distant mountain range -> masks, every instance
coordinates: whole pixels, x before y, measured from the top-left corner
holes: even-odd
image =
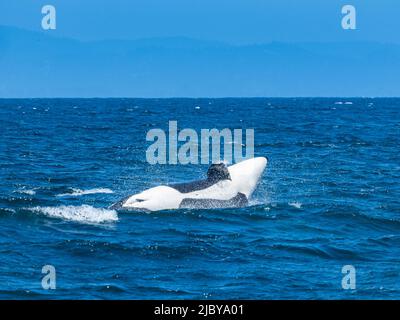
[[[134,40],[111,40],[88,42],[50,36],[52,32],[34,32],[0,25],[0,97],[191,97],[298,96],[400,96],[400,45],[362,42],[354,43],[273,43],[237,46],[224,43],[184,38],[158,38]]]

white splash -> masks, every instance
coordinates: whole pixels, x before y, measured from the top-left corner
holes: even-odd
[[[298,208],[296,209],[300,209],[302,205],[300,202],[289,202],[288,204],[293,207]]]
[[[80,206],[68,206],[46,207],[39,207],[27,208],[28,211],[45,215],[49,217],[65,219],[66,220],[81,222],[86,223],[103,223],[107,222],[118,221],[118,216],[116,210],[110,210],[101,208],[97,208],[87,205],[82,205]]]
[[[69,193],[61,194],[57,195],[57,197],[74,196],[81,196],[86,195],[103,193],[104,194],[111,194],[114,192],[110,189],[106,188],[99,188],[84,190],[76,188],[71,188],[69,189],[73,192]]]
[[[35,195],[36,193],[36,191],[35,190],[27,189],[19,189],[15,191],[17,193],[29,195]]]
[[[13,214],[17,213],[16,212],[16,210],[11,208],[0,208],[0,212],[4,211],[5,212]]]

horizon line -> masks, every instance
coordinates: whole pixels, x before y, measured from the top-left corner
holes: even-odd
[[[146,40],[171,39],[183,39],[194,40],[200,42],[211,42],[215,44],[218,43],[222,45],[235,46],[256,46],[276,43],[289,44],[330,44],[345,43],[376,44],[400,46],[400,42],[371,40],[345,40],[339,41],[335,40],[327,41],[319,41],[301,40],[291,41],[273,40],[263,41],[243,42],[237,43],[219,39],[210,39],[200,38],[183,35],[159,36],[140,37],[132,38],[115,38],[93,39],[80,39],[70,35],[48,34],[43,30],[37,30],[19,26],[11,25],[5,25],[0,23],[0,27],[15,29],[26,32],[44,35],[54,39],[75,41],[82,43],[94,43],[98,42],[111,41],[132,42]]]
[[[219,97],[207,96],[187,96],[153,97],[139,97],[141,96],[133,97],[124,96],[116,97],[111,96],[109,97],[98,97],[95,96],[91,97],[0,97],[0,100],[35,100],[67,99],[127,99],[312,99],[316,98],[323,99],[335,99],[339,98],[352,99],[400,99],[400,96],[223,96]]]

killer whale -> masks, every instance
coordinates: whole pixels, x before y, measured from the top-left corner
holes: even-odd
[[[267,159],[264,157],[256,157],[238,163],[229,167],[222,163],[216,164],[212,164],[209,168],[205,179],[191,182],[168,185],[163,185],[144,190],[143,192],[126,197],[111,206],[110,209],[119,210],[136,210],[155,211],[184,208],[199,209],[241,207],[246,206],[260,179],[267,164]]]

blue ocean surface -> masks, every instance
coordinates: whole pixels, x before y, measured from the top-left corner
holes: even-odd
[[[0,99],[0,299],[331,299],[400,299],[400,99],[345,98],[239,99]],[[204,177],[207,165],[151,165],[146,162],[147,132],[154,128],[167,129],[170,120],[176,120],[179,128],[208,129],[239,128],[255,130],[255,156],[267,156],[269,161],[261,182],[248,207],[236,209],[194,210],[181,209],[154,213],[113,211],[107,208],[123,197],[157,185],[194,180]],[[56,268],[56,290],[42,289],[42,268],[47,264]],[[342,267],[353,265],[356,272],[356,290],[342,289]]]

